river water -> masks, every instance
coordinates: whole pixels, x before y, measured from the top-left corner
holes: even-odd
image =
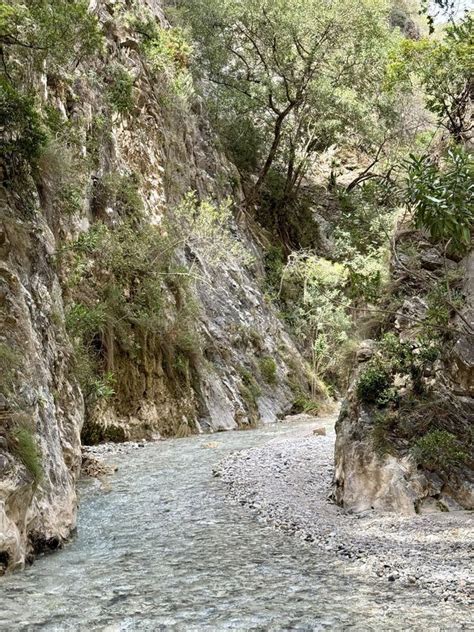
[[[472,630],[465,611],[408,588],[366,577],[349,563],[337,559],[294,537],[288,536],[254,520],[245,508],[227,503],[222,482],[212,477],[212,467],[229,452],[259,445],[281,434],[295,431],[295,427],[283,424],[249,432],[233,432],[156,443],[111,458],[118,468],[105,491],[97,481],[82,482],[77,537],[62,551],[41,557],[27,570],[0,579],[0,630],[100,630],[109,631],[134,630],[220,631],[225,630],[353,630],[381,632],[387,630]]]

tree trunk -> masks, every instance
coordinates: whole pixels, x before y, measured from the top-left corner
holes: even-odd
[[[251,190],[249,198],[249,202],[254,202],[257,198],[272,166],[277,155],[281,140],[283,125],[287,117],[297,104],[297,102],[291,102],[284,111],[280,112],[276,120],[273,135],[273,141],[265,162],[259,174],[257,181]]]

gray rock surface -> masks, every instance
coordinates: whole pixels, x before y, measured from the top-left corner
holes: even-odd
[[[59,258],[60,246],[80,237],[96,221],[93,199],[94,186],[108,175],[140,173],[139,193],[149,225],[157,224],[192,189],[201,197],[220,201],[230,194],[238,203],[240,194],[236,171],[214,147],[214,140],[204,116],[189,110],[182,114],[164,112],[139,51],[137,36],[116,16],[122,4],[109,0],[95,0],[90,5],[98,14],[106,36],[104,54],[75,67],[73,81],[50,80],[40,69],[31,82],[38,85],[43,105],[55,106],[68,124],[73,122],[87,173],[81,174],[82,200],[74,213],[66,212],[57,201],[52,204],[47,182],[42,189],[28,176],[18,192],[0,193],[0,339],[4,376],[0,397],[0,570],[22,566],[34,551],[61,545],[75,527],[76,502],[75,483],[81,464],[80,435],[84,420],[84,404],[74,376],[71,348],[65,329],[65,308],[69,300],[68,275]],[[244,427],[261,422],[273,422],[290,409],[294,398],[293,386],[296,381],[305,389],[305,366],[300,354],[261,291],[262,257],[242,219],[230,228],[253,256],[254,264],[244,265],[232,256],[216,270],[195,251],[196,268],[205,281],[196,285],[197,327],[207,351],[196,369],[193,383],[179,388],[167,381],[161,356],[152,349],[140,360],[117,348],[114,357],[115,397],[88,409],[88,420],[129,440],[154,439],[163,434],[207,432]],[[117,62],[133,76],[135,105],[132,117],[106,114],[101,78]],[[25,425],[31,441],[39,450],[38,464],[44,475],[38,483],[20,454],[14,432],[16,427]],[[258,369],[258,358],[269,356],[275,361],[276,379],[269,384]],[[259,395],[249,402],[242,387],[242,369],[254,375]],[[160,23],[165,24],[161,1],[141,0]],[[111,116],[110,133],[97,136],[97,120]],[[103,210],[108,222],[120,223],[120,213],[111,206]],[[87,144],[98,154],[92,161]]]
[[[195,290],[197,329],[205,347],[205,357],[193,367],[193,385],[177,388],[167,379],[161,356],[153,348],[142,363],[117,349],[115,373],[117,396],[91,413],[95,425],[117,428],[130,440],[152,439],[158,434],[170,436],[177,433],[211,432],[251,426],[256,423],[273,423],[290,409],[294,399],[291,383],[300,383],[303,390],[308,386],[305,382],[305,366],[298,351],[279,320],[275,310],[265,299],[261,286],[263,267],[261,253],[249,234],[245,221],[243,217],[230,228],[254,262],[247,265],[230,253],[227,260],[215,267],[197,243],[187,244],[181,255],[183,265],[191,263],[198,280]],[[242,196],[237,171],[216,148],[215,140],[199,104],[183,113],[164,117],[139,53],[135,34],[113,18],[113,3],[103,0],[97,3],[103,21],[108,23],[108,45],[111,59],[117,58],[134,78],[134,92],[139,106],[131,117],[120,117],[113,121],[112,137],[103,151],[101,172],[140,173],[140,192],[147,219],[151,224],[158,223],[177,206],[188,191],[196,191],[199,198],[220,202],[228,196],[238,203]],[[275,361],[277,378],[274,383],[268,384],[257,369],[260,357],[270,357]],[[259,393],[255,402],[249,401],[242,386],[242,371],[249,371],[255,379]],[[75,116],[87,118],[87,112],[96,106],[100,95],[87,93]],[[167,25],[159,0],[148,0],[147,5],[160,24]],[[120,221],[114,209],[109,210],[114,221]],[[169,295],[170,311],[173,312],[174,297]],[[91,219],[90,213],[84,219],[86,229]]]
[[[357,393],[357,382],[366,362],[370,361],[377,349],[373,342],[364,341],[358,354],[359,366],[349,389],[336,426],[334,497],[341,506],[356,512],[373,509],[408,514],[448,510],[455,508],[474,509],[474,466],[470,436],[474,414],[474,326],[474,257],[472,253],[456,266],[452,260],[444,260],[438,249],[427,247],[422,237],[414,235],[414,249],[419,252],[419,266],[405,266],[398,256],[392,262],[393,283],[403,283],[404,292],[390,330],[395,339],[413,346],[415,358],[420,336],[426,336],[422,325],[429,311],[430,292],[442,285],[446,268],[452,271],[455,267],[461,280],[458,291],[463,290],[464,304],[451,323],[452,334],[436,341],[439,355],[422,376],[422,391],[416,391],[411,374],[399,372],[392,381],[398,403],[379,404],[362,400]],[[443,462],[444,457],[431,464],[418,464],[413,455],[413,449],[420,438],[435,430],[442,430],[456,439],[464,455],[462,463]],[[386,351],[379,353],[379,360],[384,364]]]
[[[1,386],[4,391],[0,415],[0,568],[22,566],[34,552],[61,546],[75,526],[76,514],[75,482],[79,474],[81,460],[80,435],[84,409],[82,397],[71,371],[71,349],[65,333],[61,289],[49,255],[54,246],[54,237],[41,215],[28,228],[15,218],[15,201],[3,196],[0,231],[1,238],[0,293],[2,298],[0,314]],[[42,473],[36,474],[24,446],[14,428],[20,429],[38,451],[37,464]]]

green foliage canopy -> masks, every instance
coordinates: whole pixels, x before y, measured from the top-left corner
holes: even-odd
[[[437,117],[439,122],[446,127],[457,143],[469,139],[470,121],[470,103],[472,99],[474,68],[474,16],[468,13],[463,21],[449,25],[436,37],[427,37],[416,40],[401,39],[398,50],[392,52],[387,74],[387,87],[392,87],[398,84],[404,86],[405,91],[415,90],[420,82],[426,94],[426,105]]]
[[[411,156],[408,165],[408,183],[407,190],[409,203],[414,211],[414,217],[416,225],[429,231],[433,239],[441,242],[455,252],[464,253],[470,245],[474,216],[474,162],[469,152],[461,147],[455,147],[448,150],[445,158],[441,165],[434,164],[431,158],[426,155],[421,157]]]
[[[30,0],[26,2],[10,0],[0,3],[0,42],[4,50],[3,61],[9,75],[21,73],[24,82],[28,84],[28,69],[41,70],[45,61],[50,72],[54,70],[62,73],[96,51],[100,46],[102,39],[95,16],[88,11],[88,3],[84,0],[73,2],[66,0]]]
[[[192,24],[194,36],[198,43],[196,50],[197,65],[206,84],[206,92],[215,107],[217,123],[234,160],[242,170],[250,169],[256,173],[256,180],[251,187],[250,199],[256,199],[273,168],[281,170],[285,176],[284,197],[299,189],[311,155],[324,150],[345,135],[371,136],[377,131],[379,120],[394,114],[389,102],[379,89],[385,56],[394,36],[388,26],[388,8],[383,0],[339,0],[330,4],[317,0],[296,0],[290,3],[285,0],[197,0],[192,3],[179,2],[186,20]]]

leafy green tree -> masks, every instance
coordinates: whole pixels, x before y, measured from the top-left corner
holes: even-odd
[[[2,67],[2,76],[0,82],[0,125],[3,131],[0,149],[3,160],[4,181],[8,181],[27,163],[34,165],[48,139],[46,117],[42,117],[37,79],[40,72],[50,77],[62,78],[67,82],[75,67],[100,47],[102,39],[96,17],[88,11],[88,3],[84,0],[73,2],[66,0],[30,0],[26,2],[9,0],[0,4],[0,63]]]
[[[474,221],[474,161],[468,151],[461,147],[455,147],[448,150],[445,158],[439,166],[428,156],[411,156],[408,166],[408,183],[407,190],[409,203],[413,209],[415,222],[418,227],[426,228],[434,239],[441,242],[451,250],[464,253],[471,243],[471,233]]]
[[[416,41],[404,40],[388,67],[388,84],[402,86],[407,91],[415,91],[423,88],[427,107],[437,118],[439,126],[449,131],[449,138],[439,138],[437,157],[425,153],[420,156],[411,154],[406,164],[407,174],[406,203],[413,210],[415,225],[429,231],[431,237],[452,252],[463,253],[469,248],[474,217],[473,192],[473,162],[466,145],[472,136],[472,108],[474,56],[474,15],[468,13],[462,21],[449,24],[435,37],[426,37]]]
[[[302,251],[291,255],[283,272],[281,284],[281,295],[286,304],[287,316],[299,338],[305,342],[310,355],[314,378],[313,387],[315,396],[318,381],[338,372],[338,365],[348,343],[353,323],[349,312],[350,300],[346,292],[348,272],[344,265],[321,258],[314,253]]]
[[[76,66],[100,46],[101,36],[95,16],[88,11],[88,3],[84,0],[73,2],[66,0],[30,0],[24,3],[12,0],[0,3],[0,35],[1,59],[6,75],[12,80],[19,72],[24,86],[28,87],[32,77],[27,71],[42,69],[45,62],[49,71],[57,70],[62,73]]]
[[[330,4],[319,0],[250,0],[243,2],[236,0],[197,0],[191,3],[179,2],[186,21],[192,23],[196,46],[197,65],[206,84],[206,91],[214,104],[219,127],[234,159],[245,175],[256,174],[248,190],[249,201],[257,200],[272,171],[277,170],[284,177],[279,196],[284,200],[298,192],[312,157],[350,134],[354,144],[374,134],[382,118],[393,115],[391,104],[379,90],[386,52],[394,35],[388,26],[388,10],[384,2],[374,1],[339,0]]]
[[[448,25],[440,37],[423,38],[417,41],[409,40],[401,41],[399,49],[393,56],[388,68],[388,85],[404,85],[406,91],[417,91],[420,83],[426,94],[426,105],[436,116],[440,124],[447,129],[456,142],[466,142],[471,137],[472,131],[471,118],[472,98],[474,90],[474,16],[468,13],[463,21]]]
[[[12,167],[24,160],[34,160],[39,156],[41,149],[46,142],[47,137],[39,114],[35,107],[33,98],[21,94],[5,79],[0,79],[0,125],[2,132],[0,139],[0,156]]]
[[[430,33],[433,33],[435,29],[435,18],[447,20],[453,22],[458,14],[460,9],[458,0],[421,0],[419,12],[420,14],[425,16],[428,24]]]

